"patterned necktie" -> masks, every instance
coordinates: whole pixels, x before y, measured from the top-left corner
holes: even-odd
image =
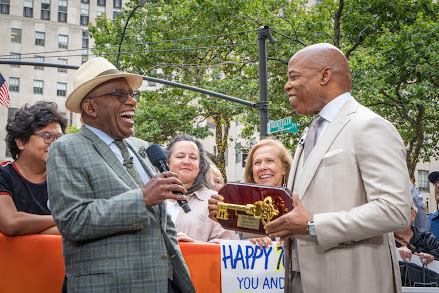
[[[137,170],[133,161],[133,159],[130,155],[126,144],[125,144],[123,140],[115,140],[114,142],[119,148],[121,150],[122,156],[124,160],[123,164],[130,175],[140,188],[144,186],[143,182]]]
[[[141,189],[144,185],[138,172],[133,161],[133,159],[129,154],[129,152],[127,146],[124,142],[123,140],[115,140],[114,142],[119,148],[121,150],[122,156],[124,160],[123,164],[130,175]],[[171,279],[173,278],[173,266],[170,260],[169,254],[169,252],[167,256],[168,264],[168,278]],[[155,211],[158,216],[159,222],[160,220],[160,211],[158,207],[156,206],[152,206],[152,209],[155,210]]]
[[[325,119],[318,115],[313,120],[310,126],[304,145],[304,158],[303,163],[304,165],[306,161],[314,146],[315,146],[317,130],[321,125]]]

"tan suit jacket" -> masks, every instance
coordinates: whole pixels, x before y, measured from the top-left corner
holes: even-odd
[[[345,104],[322,135],[304,165],[301,156],[303,146],[299,144],[294,159],[288,183],[289,188],[297,192],[302,203],[314,218],[317,237],[305,236],[294,236],[293,270],[299,271],[304,293],[335,292],[401,292],[400,274],[392,231],[404,229],[409,225],[410,205],[411,200],[405,147],[399,134],[392,124],[350,98]]]

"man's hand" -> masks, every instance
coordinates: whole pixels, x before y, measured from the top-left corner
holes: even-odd
[[[411,260],[412,255],[412,251],[405,246],[400,246],[402,247],[397,248],[397,251],[399,251],[400,255],[403,260],[403,261],[407,262]]]
[[[208,201],[209,219],[210,218],[215,221],[217,221],[216,216],[216,215],[219,211],[218,203],[224,201],[224,199],[221,195],[217,194],[212,194],[210,199]]]
[[[183,232],[178,232],[177,235],[177,240],[183,242],[199,242],[197,241],[192,238],[188,236]]]
[[[158,174],[153,177],[142,189],[143,194],[146,206],[149,207],[157,205],[167,199],[181,200],[185,200],[188,198],[184,195],[177,195],[172,191],[180,192],[185,195],[187,191],[184,187],[177,174],[172,172],[168,171],[165,178],[163,173]]]
[[[421,260],[422,263],[426,262],[426,264],[430,264],[434,259],[434,256],[427,253],[415,253],[415,255],[419,256]]]
[[[258,238],[251,238],[249,239],[251,243],[252,243],[259,246],[260,249],[262,249],[264,245],[267,249],[272,243],[272,239],[268,237],[260,237]]]
[[[294,206],[293,210],[286,214],[272,221],[265,226],[265,232],[271,237],[280,237],[284,239],[291,237],[295,235],[305,235],[309,234],[307,229],[308,227],[308,223],[312,218],[308,211],[304,208],[300,201],[296,192],[295,191],[292,195],[293,204]]]

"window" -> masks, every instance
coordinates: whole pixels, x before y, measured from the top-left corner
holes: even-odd
[[[59,42],[59,48],[63,49],[67,49],[68,47],[68,36],[66,35],[59,35],[59,39],[58,44]]]
[[[426,192],[430,192],[430,186],[428,178],[428,173],[430,173],[426,170],[418,170],[418,187],[420,191]]]
[[[67,84],[66,83],[62,83],[58,82],[57,85],[57,96],[64,97],[66,97],[67,88]]]
[[[105,14],[106,10],[105,6],[97,6],[96,11],[97,12],[96,17],[99,18],[100,18],[102,14]]]
[[[9,79],[9,91],[12,92],[19,92],[20,80],[19,78],[11,77]]]
[[[114,9],[113,12],[113,20],[116,20],[117,18],[121,13],[121,9]]]
[[[44,46],[45,46],[45,32],[40,32],[36,31],[35,34],[35,45]]]
[[[87,3],[81,3],[80,8],[81,8],[80,13],[80,24],[86,26],[89,24],[89,4]]]
[[[113,8],[121,8],[122,6],[122,0],[113,0]]]
[[[88,48],[89,46],[89,39],[87,38],[82,38],[82,48]]]
[[[58,22],[67,22],[67,5],[68,1],[66,0],[58,0]]]
[[[9,14],[10,6],[10,0],[0,0],[0,13],[5,14]]]
[[[34,57],[34,61],[37,62],[44,63],[44,58],[43,56],[39,56],[35,55]],[[34,66],[34,69],[37,70],[44,70],[44,67],[42,66]]]
[[[97,0],[97,6],[106,6],[106,0]]]
[[[22,34],[22,30],[20,29],[15,28],[11,28],[11,42],[17,43],[21,43]]]
[[[41,94],[42,96],[43,92],[43,81],[41,80],[34,80],[33,83],[33,93],[36,94]]]
[[[235,123],[236,121],[236,126],[239,126],[240,124],[239,118],[238,116],[236,120]]]
[[[80,64],[83,64],[88,61],[88,49],[84,49],[86,50],[82,50],[81,62],[83,62]]]
[[[241,143],[236,143],[235,148],[235,155],[236,153],[235,159],[235,163],[240,163],[242,158],[242,153],[241,148],[242,150]]]
[[[21,59],[21,54],[19,53],[15,53],[11,52],[10,56],[10,60],[16,61],[20,61]],[[11,67],[20,67],[20,65],[11,65]]]
[[[67,61],[67,59],[63,58],[58,58],[58,62],[56,63],[61,64],[68,64]],[[65,68],[58,68],[58,72],[63,73],[67,73],[67,69]]]
[[[50,10],[51,0],[42,0],[41,5],[41,19],[50,20]]]
[[[32,18],[33,16],[33,0],[24,0],[23,9],[23,15],[24,17],[28,17]]]

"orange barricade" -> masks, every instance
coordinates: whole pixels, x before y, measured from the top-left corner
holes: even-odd
[[[64,275],[64,269],[62,255],[62,246],[61,237],[56,235],[29,235],[10,237],[0,233],[0,292],[5,293],[17,293],[26,292],[42,293],[61,292],[62,283]],[[220,269],[220,245],[214,244],[180,243],[181,250],[191,273],[191,278],[198,293],[221,293]]]

